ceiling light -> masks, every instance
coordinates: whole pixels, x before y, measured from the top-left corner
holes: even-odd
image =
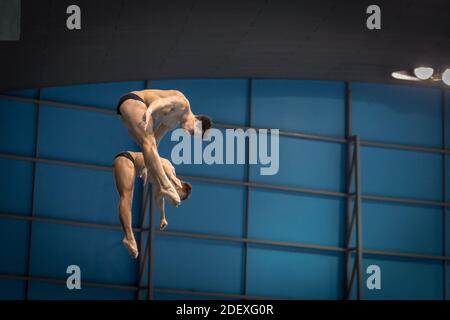
[[[448,67],[442,74],[442,80],[446,85],[450,86],[450,70]]]
[[[410,75],[408,71],[397,71],[392,73],[392,77],[396,79],[403,80],[419,81],[419,79],[415,77]]]
[[[422,80],[426,80],[430,78],[433,74],[434,72],[433,68],[429,67],[418,67],[414,69],[414,73],[416,77]]]

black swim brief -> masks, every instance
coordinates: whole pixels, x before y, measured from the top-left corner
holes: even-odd
[[[145,105],[145,101],[142,98],[137,95],[133,93],[130,93],[126,94],[120,98],[118,103],[116,109],[118,115],[121,115],[120,108],[121,104],[125,101],[129,99],[140,101],[144,103]]]
[[[135,165],[135,161],[133,157],[130,153],[125,151],[126,152],[121,152],[114,157],[114,159],[115,159],[122,156],[123,157],[128,158],[131,162],[132,160],[133,165]]]

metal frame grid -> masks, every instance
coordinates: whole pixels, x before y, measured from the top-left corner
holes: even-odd
[[[273,297],[254,296],[248,295],[247,280],[248,244],[282,247],[287,247],[318,251],[338,252],[344,254],[343,299],[350,299],[354,282],[356,277],[356,299],[363,299],[362,260],[365,255],[386,256],[441,261],[443,265],[443,299],[447,299],[447,266],[450,258],[447,254],[447,225],[446,208],[450,206],[450,202],[446,202],[446,155],[450,153],[450,149],[446,149],[445,93],[442,89],[441,102],[442,130],[442,147],[438,148],[387,143],[361,140],[358,136],[352,135],[352,91],[350,82],[346,82],[346,138],[306,134],[299,132],[280,131],[280,135],[303,139],[329,142],[347,145],[346,179],[346,191],[342,192],[251,182],[249,175],[249,165],[247,160],[246,176],[245,181],[194,176],[180,176],[183,180],[200,181],[208,183],[244,186],[247,193],[244,217],[244,237],[236,237],[186,232],[154,230],[153,219],[155,209],[152,201],[151,186],[143,186],[139,223],[133,230],[140,234],[139,250],[145,254],[140,255],[137,271],[139,280],[135,286],[95,282],[82,280],[84,286],[116,289],[134,291],[137,299],[141,299],[143,290],[147,291],[147,299],[153,299],[154,292],[193,295],[237,299],[277,299]],[[301,243],[253,239],[248,237],[248,219],[250,199],[250,188],[258,188],[341,198],[347,199],[344,247],[330,246]],[[189,290],[161,288],[154,287],[153,277],[154,243],[155,236],[169,236],[244,243],[243,294],[230,294],[219,292],[204,292]],[[442,221],[443,240],[442,256],[434,255],[364,249],[362,243],[362,200],[442,207]],[[362,194],[361,181],[360,150],[361,146],[435,153],[442,155],[442,200],[438,201]],[[65,284],[65,279],[30,276],[30,260],[32,229],[33,222],[37,221],[47,223],[115,230],[122,230],[119,224],[105,224],[80,221],[40,217],[34,215],[35,168],[37,163],[42,163],[110,171],[113,167],[86,163],[39,158],[39,109],[41,104],[59,108],[66,108],[115,115],[115,111],[96,107],[56,102],[41,99],[39,90],[39,99],[6,95],[0,94],[0,98],[37,105],[37,119],[35,153],[34,157],[5,153],[0,153],[0,158],[33,162],[33,186],[32,209],[30,216],[25,216],[12,213],[0,212],[0,219],[24,220],[30,223],[27,268],[27,275],[9,274],[0,274],[0,278],[26,281],[26,299],[28,299],[28,285],[30,281]],[[230,124],[214,124],[219,128],[251,128],[252,100],[252,82],[250,78],[249,87],[248,126],[238,126]],[[356,233],[356,246],[351,248],[352,232]],[[147,283],[143,283],[146,263],[147,265]],[[144,227],[148,212],[149,227]],[[150,82],[146,81],[146,87],[150,88]],[[354,255],[354,263],[349,263]],[[148,237],[144,248],[145,236]]]

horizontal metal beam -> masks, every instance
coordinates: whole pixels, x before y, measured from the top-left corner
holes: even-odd
[[[357,250],[354,248],[349,248],[330,246],[306,244],[304,243],[296,243],[276,241],[244,238],[215,235],[172,231],[158,231],[155,233],[159,236],[164,236],[183,237],[201,239],[221,241],[225,241],[256,244],[272,246],[289,247],[294,248],[315,250],[319,251],[340,252],[348,252],[353,253]],[[397,257],[413,258],[425,260],[437,260],[439,261],[450,260],[450,256],[439,256],[422,254],[418,254],[402,252],[395,252],[379,250],[371,250],[366,249],[362,250],[363,254]]]
[[[74,226],[82,227],[86,227],[100,229],[105,229],[110,230],[121,231],[122,227],[119,225],[109,224],[95,223],[83,221],[73,220],[69,220],[57,218],[50,218],[39,216],[29,216],[11,213],[0,213],[0,219],[4,219],[17,220],[39,222],[53,224],[58,224]],[[149,230],[148,228],[133,228],[133,232],[145,232]]]
[[[249,182],[236,180],[193,176],[180,175],[179,177],[184,180],[198,181],[208,183],[213,183],[229,185],[244,186],[257,188],[283,191],[307,194],[319,195],[346,198],[351,195],[344,192],[340,192],[316,189],[304,188],[253,182]],[[83,163],[61,160],[56,160],[17,155],[16,154],[0,153],[0,158],[15,160],[28,161],[52,164],[100,170],[112,170],[112,166],[106,166]],[[450,202],[445,202],[437,201],[395,197],[372,195],[362,195],[362,199],[366,200],[386,202],[393,202],[406,204],[421,205],[446,207],[450,207]]]
[[[365,146],[381,148],[394,149],[406,151],[411,151],[429,153],[446,154],[450,154],[450,150],[446,149],[437,148],[421,146],[409,145],[398,144],[392,143],[388,143],[373,141],[361,140],[359,145]]]
[[[30,281],[50,283],[57,284],[66,285],[66,279],[53,278],[40,276],[26,276],[14,274],[0,274],[0,279],[13,280]],[[140,287],[125,285],[118,284],[104,283],[89,281],[81,280],[81,286],[104,288],[123,290],[132,291],[136,291],[141,289]]]
[[[338,252],[354,252],[355,248],[347,248],[332,246],[318,245],[302,243],[265,240],[216,235],[185,232],[173,231],[161,231],[157,230],[155,235],[162,236],[183,237],[190,238],[210,240],[235,242],[240,243],[246,243],[282,247],[286,247],[319,251]],[[105,229],[121,231],[122,229],[120,225],[102,224],[71,220],[67,220],[34,216],[33,217],[9,213],[0,213],[0,219],[5,219],[31,221],[54,224],[59,224],[83,227]],[[439,256],[388,251],[374,250],[368,250],[364,249],[362,253],[366,254],[387,256],[400,257],[406,257],[429,260],[450,260],[450,256]],[[132,228],[136,232],[148,232],[149,228]]]
[[[236,237],[194,233],[173,231],[156,231],[156,235],[161,236],[185,237],[190,238],[202,239],[209,240],[224,241],[255,244],[271,246],[284,247],[324,251],[335,252],[345,252],[347,249],[339,247],[321,245],[317,245],[301,243],[288,242],[265,240]]]
[[[347,193],[315,189],[303,188],[269,184],[226,179],[212,178],[196,176],[190,176],[180,175],[179,177],[184,180],[199,181],[209,183],[217,183],[231,185],[255,187],[256,188],[262,188],[276,190],[302,193],[328,196],[343,197],[347,197]],[[3,158],[13,160],[28,161],[75,167],[92,169],[107,170],[112,170],[112,166],[108,166],[96,165],[84,163],[61,160],[56,160],[32,157],[13,154],[5,153],[0,153],[0,158]]]
[[[190,295],[210,297],[227,298],[231,299],[254,300],[276,300],[282,298],[257,296],[236,294],[231,294],[219,292],[208,292],[202,291],[186,290],[180,289],[158,288],[154,288],[154,291],[157,292],[171,294]]]
[[[41,163],[57,165],[61,165],[65,166],[82,168],[86,169],[90,169],[108,171],[112,171],[112,166],[100,165],[86,163],[70,161],[53,159],[39,158],[14,154],[6,153],[0,153],[0,158],[2,158],[10,160],[27,161]]]
[[[219,292],[211,292],[192,290],[165,288],[154,288],[154,291],[162,293],[174,294],[189,295],[223,298],[233,299],[256,300],[266,300],[281,299],[275,297],[255,296],[249,295],[249,296]],[[39,282],[66,286],[66,279],[37,276],[26,276],[15,274],[0,274],[0,279],[10,280]],[[147,286],[136,287],[138,286],[115,284],[81,280],[81,287],[92,287],[114,289],[128,291],[138,291],[147,290]]]
[[[274,190],[308,194],[338,197],[344,198],[348,196],[346,193],[342,192],[324,190],[307,188],[295,187],[280,185],[270,184],[266,183],[250,182],[235,180],[214,178],[195,176],[179,175],[184,180],[197,181],[209,183],[232,185],[240,186]]]
[[[292,132],[281,130],[279,130],[279,135],[282,136],[297,138],[307,140],[321,141],[323,142],[338,143],[343,144],[348,142],[345,138],[334,137],[332,136],[318,135],[309,134],[298,132]],[[218,128],[227,129],[241,129],[245,131],[249,129],[260,130],[262,129],[271,130],[271,128],[253,127],[232,124],[218,123],[214,123],[214,127]]]
[[[22,97],[9,95],[0,94],[0,99],[32,104],[38,104],[67,109],[71,109],[94,112],[98,112],[106,114],[115,115],[116,113],[115,109],[110,109],[97,107],[52,101],[48,100]],[[448,149],[437,148],[422,146],[409,145],[361,140],[360,144],[363,146],[369,146],[381,148],[398,149],[408,151],[414,151],[431,153],[450,154],[450,150]],[[295,132],[280,130],[279,135],[284,136],[293,137],[302,139],[336,143],[344,144],[349,142],[348,139],[344,138],[330,136],[309,134],[299,132]],[[250,127],[231,124],[215,123],[215,127],[222,128],[241,128],[245,130]],[[269,128],[261,128],[251,127],[254,129],[271,129]]]
[[[179,177],[184,180],[198,181],[208,183],[215,183],[220,184],[252,187],[256,188],[283,191],[298,193],[318,195],[345,198],[352,195],[342,192],[288,186],[254,182],[249,182],[236,180],[195,176],[180,175]],[[112,166],[98,165],[78,162],[40,158],[19,155],[6,153],[0,153],[0,158],[15,160],[36,162],[67,166],[100,170],[112,170]],[[362,199],[365,200],[385,202],[391,202],[407,204],[446,207],[450,207],[450,202],[443,202],[439,201],[405,198],[374,195],[362,195]]]
[[[362,195],[362,199],[368,201],[389,202],[405,204],[416,205],[428,206],[449,207],[450,203],[448,202],[437,201],[406,198],[394,197],[385,196],[371,195]]]
[[[372,255],[385,256],[401,258],[407,258],[423,260],[447,261],[449,261],[450,260],[450,256],[440,256],[424,254],[420,254],[403,252],[386,251],[380,250],[375,250],[365,249],[362,251],[364,255]],[[356,250],[355,248],[350,248],[349,251],[353,254]]]
[[[82,105],[61,102],[42,99],[31,98],[15,96],[0,94],[0,99],[15,101],[23,103],[36,104],[45,105],[60,108],[67,109],[71,109],[85,111],[101,113],[109,114],[113,115],[116,114],[116,110],[97,107]]]

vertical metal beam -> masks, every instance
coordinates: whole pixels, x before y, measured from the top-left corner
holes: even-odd
[[[142,231],[140,234],[139,247],[138,246],[139,253],[139,257],[137,269],[138,269],[138,282],[137,286],[140,287],[142,280],[142,271],[144,267],[146,259],[145,260],[146,255],[146,251],[144,249],[144,240],[146,232]],[[146,215],[148,203],[146,195],[148,190],[148,183],[146,186],[143,182],[142,184],[141,205],[140,209],[139,222],[139,226],[141,229],[145,227],[144,226]],[[141,295],[139,289],[136,293],[136,299],[139,300]]]
[[[356,225],[357,229],[356,248],[356,253],[357,273],[358,277],[357,288],[357,299],[359,300],[363,298],[363,290],[362,267],[363,246],[362,235],[362,217],[361,182],[361,177],[360,154],[360,140],[358,135],[355,138],[355,177],[355,186],[356,196],[355,200],[356,208]]]
[[[148,267],[147,288],[148,300],[153,300],[154,284],[153,280],[154,270],[154,241],[155,237],[154,226],[154,208],[155,206],[154,201],[150,200],[150,205],[149,224],[149,233],[148,237],[149,242],[148,247]],[[147,196],[153,199],[153,193],[151,185]]]
[[[351,82],[346,82],[345,85],[345,109],[346,117],[345,130],[346,130],[345,134],[347,141],[352,135],[352,89]]]
[[[445,91],[444,88],[441,92],[441,117],[442,149],[445,150],[447,141],[446,140],[446,110]],[[445,204],[442,208],[442,256],[447,256],[447,210]],[[442,155],[442,202],[445,203],[446,201],[446,177],[447,173],[446,158],[447,157],[444,152]],[[448,283],[448,273],[447,268],[448,264],[447,260],[443,260],[443,299],[446,300],[448,296],[448,291],[447,287]]]
[[[350,138],[352,133],[352,98],[351,83],[346,81],[345,86],[345,105],[346,121],[345,125],[346,129],[345,136],[347,140],[347,150],[346,173],[346,183],[351,178],[353,169],[352,168],[352,142]],[[352,208],[351,203],[352,205],[351,188],[351,181],[345,185],[347,195],[346,204],[344,240],[345,241],[344,246],[348,249],[350,244],[345,240],[349,238],[348,232],[352,233],[349,229],[351,218]],[[346,251],[344,258],[344,274],[343,299],[349,299],[350,294],[348,289],[349,279],[350,252]]]
[[[244,255],[243,278],[243,294],[245,297],[248,293],[248,242],[244,242]],[[250,187],[247,183],[246,190],[246,199],[244,215],[244,233],[243,237],[248,238],[249,225],[250,191]],[[252,127],[252,92],[253,82],[251,78],[248,81],[248,124],[247,122],[248,127]],[[249,155],[250,149],[249,144],[251,139],[248,139],[246,145],[246,175],[245,179],[248,184],[250,181],[250,165],[249,161],[250,157]]]
[[[138,286],[139,288],[141,286],[143,271],[145,266],[147,251],[147,249],[144,250],[144,240],[146,232],[140,232],[139,255],[139,261],[137,270]],[[141,206],[140,211],[139,224],[140,228],[144,228],[145,221],[149,199],[148,195],[149,189],[149,184],[146,185],[142,182],[141,201]],[[150,80],[144,80],[144,89],[150,88]],[[139,289],[136,294],[137,300],[140,300],[141,292]],[[148,240],[147,242],[147,248],[148,246]]]
[[[348,299],[350,296],[354,281],[355,277],[356,269],[356,262],[352,264],[351,272],[349,274],[349,282],[347,286]]]
[[[33,222],[31,219],[29,223],[28,238],[27,258],[26,263],[27,273],[27,277],[30,277],[31,273],[31,263],[32,241],[32,236]],[[39,158],[39,142],[40,120],[40,103],[36,103],[36,110],[35,143],[35,147],[34,154],[35,158]],[[32,218],[35,214],[36,206],[36,179],[37,163],[33,162],[32,192],[31,205],[31,212],[30,214]],[[29,298],[29,291],[30,279],[25,282],[25,299],[28,300]],[[41,89],[38,89],[38,93],[39,101],[41,98]]]
[[[147,236],[147,246],[144,252],[143,251],[144,256],[143,261],[142,268],[139,272],[140,277],[142,275],[145,267],[145,260],[147,260],[147,298],[149,301],[151,293],[150,284],[152,283],[150,279],[151,263],[153,263],[153,259],[151,247],[153,245],[153,241],[152,237],[153,233],[153,196],[152,187],[149,183],[143,195],[144,200],[146,204],[149,204],[149,208],[148,225],[149,230]],[[145,89],[151,89],[151,81],[147,79],[145,82]],[[143,231],[141,234],[142,238],[144,238],[145,234]],[[144,210],[147,212],[147,205]],[[145,218],[143,222],[145,224]]]

